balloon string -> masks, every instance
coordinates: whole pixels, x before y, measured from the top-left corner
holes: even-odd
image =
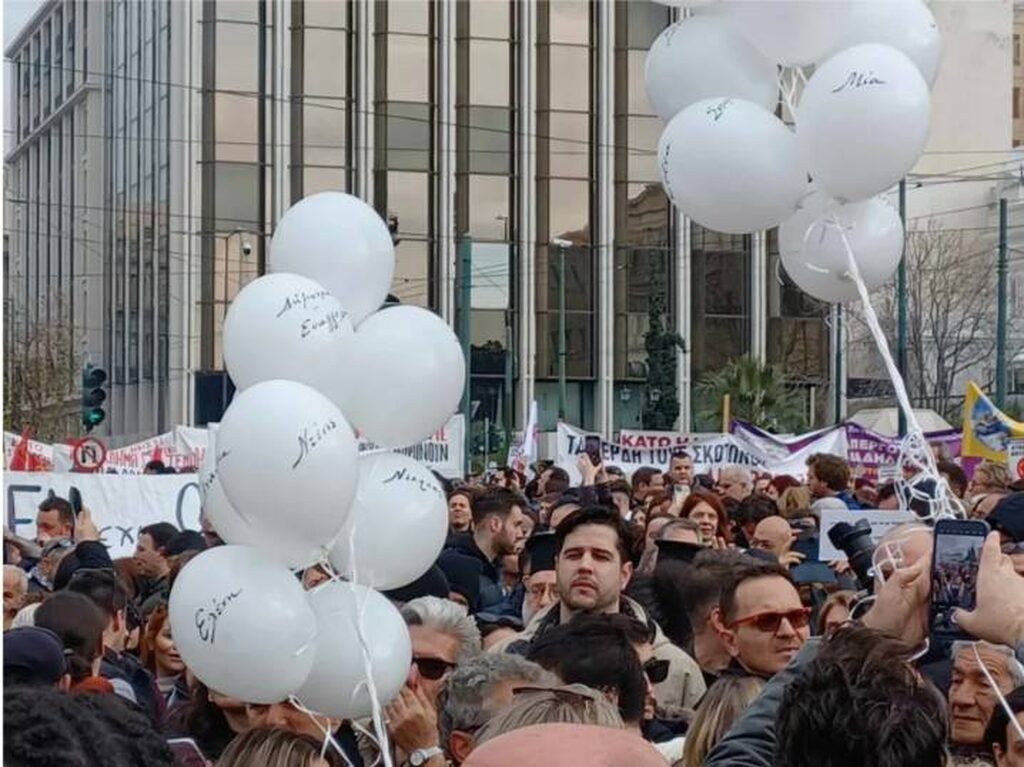
[[[369,601],[370,591],[368,586],[357,613],[356,628],[364,667],[366,687],[371,700],[372,718],[378,742],[378,749],[384,763],[385,767],[393,767],[387,732],[381,714],[381,707],[372,671],[372,661],[365,633],[365,611]],[[353,519],[353,524],[348,538],[349,558],[352,582],[356,582],[357,574],[357,564],[355,546],[357,520]]]
[[[987,683],[998,699],[1001,706],[1021,738],[1024,739],[1024,728],[1017,719],[1017,715],[1010,707],[1007,701],[980,656],[977,646],[978,642],[972,642],[971,645],[977,662],[982,671]],[[1016,658],[1011,661],[1017,663]]]
[[[865,319],[894,388],[898,403],[905,417],[907,428],[907,434],[902,443],[897,465],[901,468],[908,462],[920,469],[923,476],[918,475],[909,482],[899,479],[900,486],[909,490],[908,494],[928,503],[932,513],[923,516],[934,518],[964,516],[964,510],[958,500],[953,500],[947,484],[939,474],[933,454],[914,413],[904,381],[892,355],[887,338],[882,328],[859,269],[845,230],[837,216],[833,215],[829,221],[837,230],[846,252],[849,271],[847,275],[855,284],[864,309]],[[934,480],[934,489],[930,495],[923,491],[918,492],[917,488],[922,478]],[[902,493],[898,493],[901,509],[909,508],[909,499]]]
[[[320,723],[317,713],[307,707],[294,695],[289,695],[289,702],[296,708],[307,715],[324,736],[324,741],[321,753],[321,759],[326,753],[328,746],[332,746],[342,757],[349,767],[356,767],[346,753],[335,739],[330,728],[330,719],[326,717],[328,723],[326,726]]]

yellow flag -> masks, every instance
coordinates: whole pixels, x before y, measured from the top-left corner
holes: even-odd
[[[968,382],[964,406],[962,455],[979,457],[998,462],[1006,462],[1007,440],[1024,437],[1024,424],[1009,418],[993,404],[980,388],[973,382]]]

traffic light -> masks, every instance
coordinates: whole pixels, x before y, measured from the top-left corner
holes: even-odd
[[[101,406],[106,398],[106,393],[102,386],[108,378],[105,370],[88,362],[82,369],[82,423],[87,433],[104,421],[106,414]]]

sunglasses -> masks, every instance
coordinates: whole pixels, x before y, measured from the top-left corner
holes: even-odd
[[[430,658],[414,657],[413,660],[417,667],[421,676],[428,680],[435,681],[440,679],[447,673],[457,665],[439,658]]]
[[[666,680],[669,672],[670,664],[670,660],[662,659],[652,658],[643,665],[644,673],[651,684],[658,684]]]
[[[736,620],[727,625],[731,629],[742,625],[751,624],[759,631],[766,633],[777,634],[783,619],[787,620],[794,629],[800,629],[809,626],[810,608],[800,608],[788,611],[774,611],[759,613]]]

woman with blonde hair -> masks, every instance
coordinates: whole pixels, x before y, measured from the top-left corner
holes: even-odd
[[[236,737],[226,749],[216,763],[217,767],[341,767],[345,762],[332,747],[321,757],[322,743],[310,736],[277,729],[255,729]]]
[[[803,516],[811,506],[813,499],[810,489],[806,486],[800,485],[786,488],[779,497],[777,502],[781,515],[788,519],[794,516]]]
[[[712,749],[751,703],[759,696],[765,681],[755,676],[723,675],[709,688],[697,709],[686,735],[682,758],[674,767],[701,767]]]

